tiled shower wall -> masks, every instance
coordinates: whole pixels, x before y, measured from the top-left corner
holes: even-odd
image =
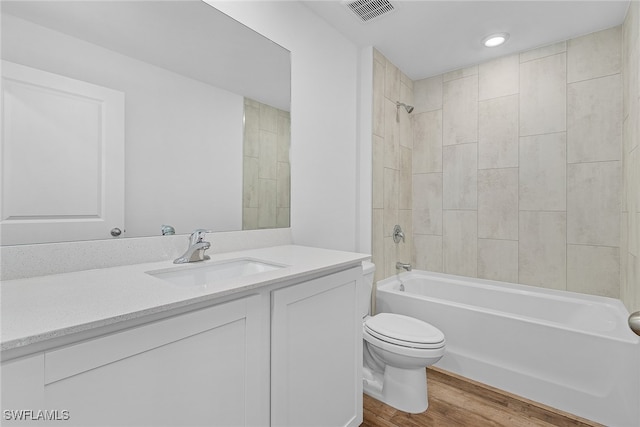
[[[615,297],[620,297],[621,255],[622,167],[622,26],[414,82],[413,143],[411,153],[412,199],[412,222],[399,216],[400,224],[413,234],[412,259],[416,268]],[[395,273],[392,247],[384,234],[382,246],[373,245],[374,257],[385,263],[385,277]],[[389,233],[386,217],[393,215],[393,206],[383,201],[383,208],[378,213],[374,202],[374,242],[379,242],[375,215],[382,216],[382,233]],[[387,148],[387,130],[381,142],[374,130],[374,201],[378,197],[375,180],[376,164],[386,160],[386,153],[375,148],[377,143]],[[374,96],[374,124],[381,110]],[[385,59],[378,55],[373,67],[379,68]],[[383,196],[389,194],[383,181]],[[387,62],[384,72],[394,67]],[[407,174],[401,169],[398,176]]]
[[[413,82],[394,65],[374,49],[373,86],[373,208],[372,224],[373,261],[376,265],[376,281],[394,274],[396,261],[411,262],[412,244],[412,178],[411,174],[413,135],[409,115],[403,107],[397,109],[396,102],[413,105]],[[398,244],[393,243],[392,232],[396,224],[401,225],[405,235],[405,241]]]
[[[632,1],[623,28],[623,136],[622,159],[623,186],[622,195],[621,236],[621,284],[620,297],[631,312],[640,310],[640,150],[639,146],[640,130],[639,118],[640,114],[639,102],[640,88],[640,3]]]
[[[615,297],[619,297],[621,150],[622,126],[621,27],[611,29],[538,49],[502,58],[414,83],[416,108],[414,119],[414,230],[416,267],[456,274]]]
[[[243,181],[243,230],[271,228],[285,228],[290,226],[290,163],[289,159],[290,141],[290,113],[245,97],[244,106]]]

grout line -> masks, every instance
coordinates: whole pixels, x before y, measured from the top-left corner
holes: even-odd
[[[521,73],[521,62],[518,65],[518,108],[516,113],[517,119],[517,145],[516,149],[517,153],[517,170],[518,168],[517,177],[517,199],[516,203],[517,207],[517,246],[516,269],[516,279],[518,283],[521,283],[520,274],[520,249],[521,245],[520,240],[520,172],[520,143],[521,139],[520,132],[520,125],[521,119],[520,115],[521,107],[521,96],[522,90],[520,81]]]
[[[569,227],[568,210],[568,194],[569,190],[568,185],[568,175],[569,163],[568,142],[569,138],[568,125],[569,93],[568,58],[569,43],[567,42],[564,54],[565,58],[565,128],[566,134],[564,142],[565,158],[565,213],[565,266],[564,264],[565,272],[565,282],[564,289],[567,290],[569,286],[568,261],[568,231]]]
[[[480,68],[478,65],[477,82],[476,118],[476,169],[475,173],[476,179],[476,210],[475,208],[476,216],[476,257],[475,276],[479,277],[480,254],[479,247],[479,232],[480,228],[479,207],[479,190],[478,185],[480,158],[479,154],[480,150],[480,128],[480,113],[479,115],[480,107]]]
[[[440,141],[441,163],[442,174],[440,194],[441,194],[440,200],[441,206],[440,213],[442,228],[442,236],[440,244],[440,252],[442,263],[440,266],[440,271],[445,272],[445,231],[444,212],[445,214],[444,205],[444,82],[444,74],[442,74],[442,78],[440,80],[441,103],[440,126],[440,133],[439,137]]]

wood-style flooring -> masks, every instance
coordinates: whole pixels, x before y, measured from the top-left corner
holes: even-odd
[[[360,427],[430,427],[437,426],[448,427],[465,426],[477,427],[486,426],[529,427],[533,426],[546,427],[592,427],[601,425],[494,388],[439,369],[431,367],[427,370],[429,407],[427,411],[421,414],[409,414],[395,409],[364,394],[364,421]]]

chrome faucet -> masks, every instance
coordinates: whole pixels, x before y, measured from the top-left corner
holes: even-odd
[[[411,271],[412,269],[412,267],[410,263],[405,263],[397,262],[396,265],[396,269],[399,270],[403,269],[407,271]]]
[[[211,243],[204,240],[206,233],[211,233],[211,230],[197,229],[189,236],[189,246],[185,253],[180,257],[174,260],[174,264],[178,264],[201,261],[210,259],[209,255],[205,255],[205,251],[211,247]]]
[[[399,224],[394,226],[392,237],[393,235],[393,240],[395,243],[399,243],[401,239],[403,243],[405,241],[405,237],[404,233],[401,228]]]

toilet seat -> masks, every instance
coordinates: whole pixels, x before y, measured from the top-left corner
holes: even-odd
[[[445,339],[444,335],[440,330],[425,322],[414,318],[402,315],[390,313],[380,313],[380,314],[367,318],[364,323],[364,331],[379,340],[398,346],[417,349],[436,349],[444,347],[445,343]]]

